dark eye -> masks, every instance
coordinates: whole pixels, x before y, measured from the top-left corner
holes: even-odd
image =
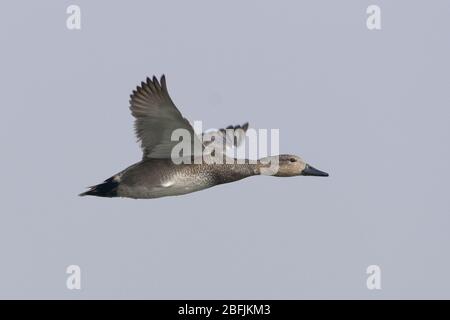
[[[296,159],[294,158],[290,158],[289,161],[292,162],[296,162]]]

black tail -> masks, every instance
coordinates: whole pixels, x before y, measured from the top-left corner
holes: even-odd
[[[103,182],[103,183],[93,186],[87,191],[83,193],[79,194],[79,196],[87,196],[87,195],[103,197],[117,197],[117,188],[119,184],[120,183],[115,180],[114,181],[114,177],[111,177]]]

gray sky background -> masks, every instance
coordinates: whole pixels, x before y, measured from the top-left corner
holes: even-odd
[[[450,244],[449,149],[450,1],[443,1],[59,1],[3,1],[0,16],[1,193],[0,212],[0,298],[268,298],[450,298]],[[298,154],[316,167],[332,174],[328,179],[305,177],[285,179],[258,177],[184,196],[150,200],[79,198],[77,194],[142,158],[134,135],[128,105],[130,91],[148,75],[166,73],[171,96],[188,120],[203,120],[205,127],[219,127],[249,121],[254,128],[280,128],[281,152]],[[366,27],[366,7],[372,3],[382,7],[382,31],[369,31]],[[366,287],[366,268],[373,263],[382,268],[382,290],[369,291]],[[82,30],[73,32],[66,28],[67,5],[78,4],[82,11]],[[66,289],[67,265],[78,264],[82,270],[82,291]]]

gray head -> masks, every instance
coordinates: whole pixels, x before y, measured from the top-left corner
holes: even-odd
[[[279,177],[283,177],[298,176],[302,175],[305,176],[316,176],[327,177],[328,173],[319,170],[313,167],[307,163],[301,158],[295,155],[280,155],[278,156],[273,156],[264,158],[260,160],[261,164],[260,173],[264,175],[271,175]]]

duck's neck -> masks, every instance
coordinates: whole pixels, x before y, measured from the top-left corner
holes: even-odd
[[[259,161],[251,161],[247,159],[243,160],[232,159],[235,161],[232,163],[227,163],[216,166],[214,170],[216,171],[219,183],[226,183],[235,181],[252,176],[261,174],[261,169],[264,165]]]

